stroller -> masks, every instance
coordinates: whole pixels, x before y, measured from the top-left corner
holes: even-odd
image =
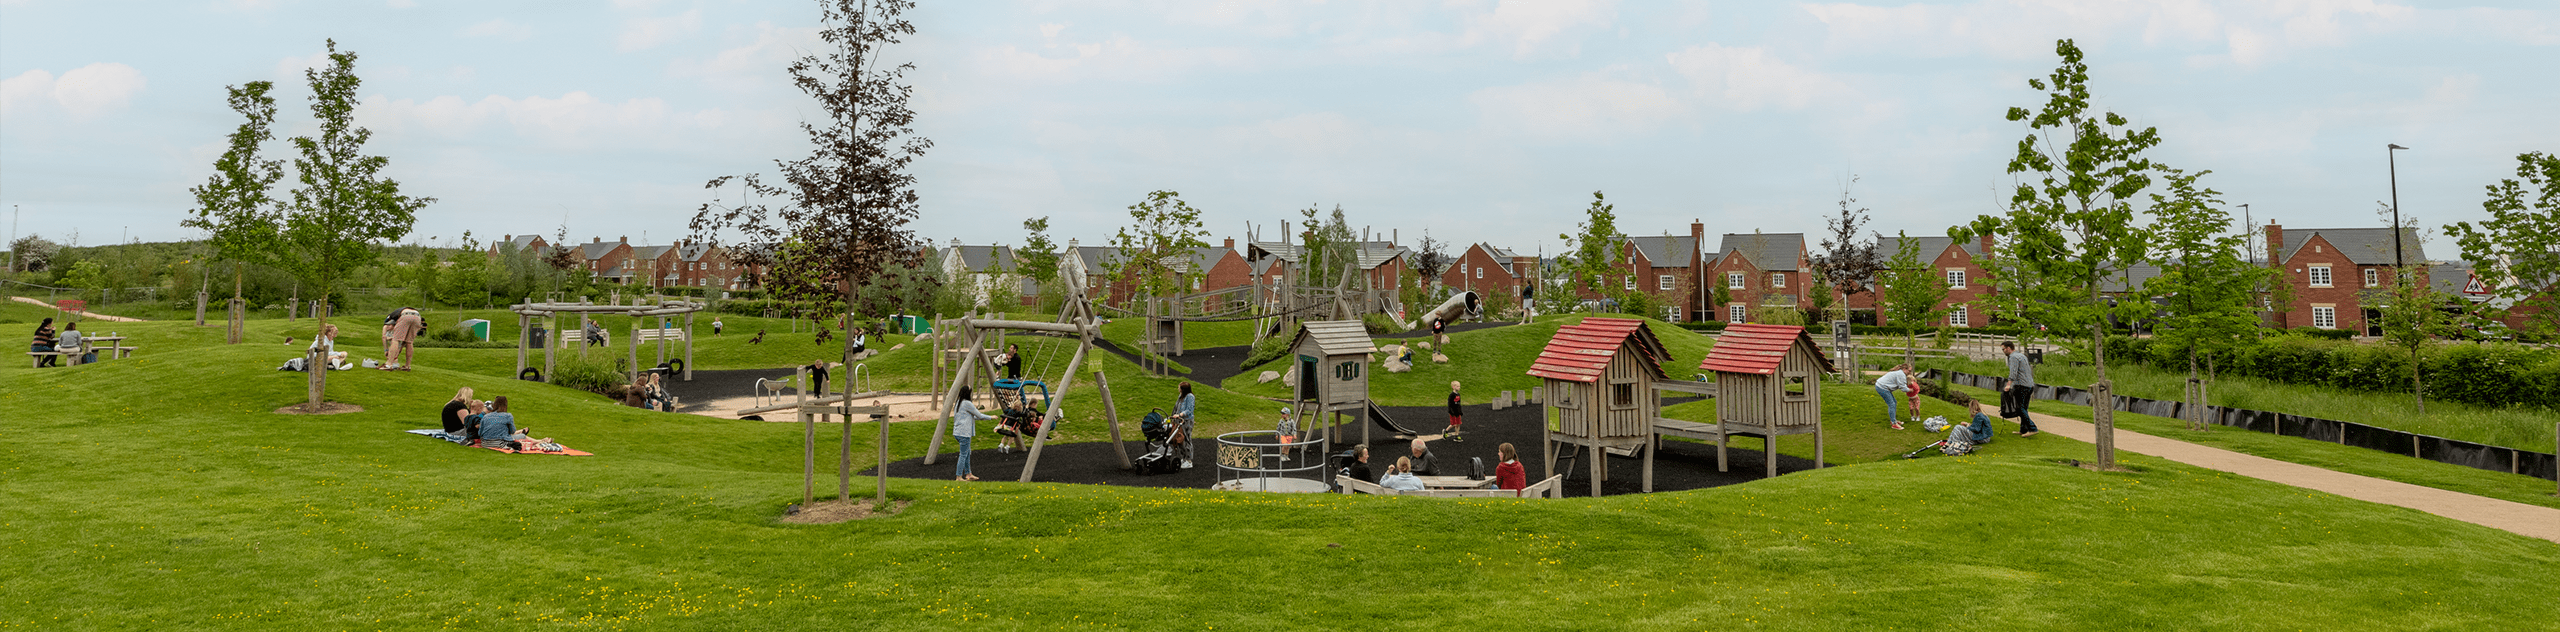
[[[1942,417],[1932,417],[1922,423],[1923,428],[1932,432],[1946,430],[1949,434],[1946,438],[1920,448],[1904,455],[1906,459],[1918,458],[1933,448],[1948,456],[1963,456],[1971,453],[1980,445],[1989,443],[1995,434],[1987,417],[1978,412],[1973,414],[1970,424],[1954,424]]]
[[[1139,475],[1167,474],[1179,471],[1182,456],[1176,453],[1176,446],[1187,441],[1181,427],[1161,413],[1161,409],[1153,409],[1141,420],[1140,429],[1146,440],[1146,452],[1133,461],[1134,468]]]

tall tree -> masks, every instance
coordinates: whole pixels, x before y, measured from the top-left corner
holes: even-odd
[[[2483,207],[2491,218],[2478,224],[2459,222],[2445,227],[2447,234],[2454,237],[2490,295],[2504,306],[2482,310],[2479,314],[2492,320],[2519,316],[2528,333],[2540,337],[2560,335],[2560,156],[2537,151],[2517,155],[2516,179],[2504,179],[2488,187]],[[2536,191],[2527,193],[2527,183]]]
[[[2190,363],[2186,393],[2189,429],[2206,429],[2205,411],[2210,401],[2206,376],[2211,373],[2208,363],[2215,354],[2255,344],[2263,331],[2258,313],[2258,288],[2275,277],[2273,269],[2252,264],[2245,253],[2247,234],[2230,232],[2231,218],[2214,189],[2198,187],[2197,181],[2211,171],[2189,173],[2173,169],[2162,171],[2169,193],[2150,195],[2159,251],[2153,260],[2162,273],[2146,282],[2145,295],[2165,299],[2165,314],[2158,319],[2152,346],[2181,351]]]
[[[1023,227],[1028,233],[1024,247],[1014,249],[1016,261],[1022,273],[1036,282],[1041,291],[1041,311],[1050,312],[1062,307],[1055,304],[1066,294],[1059,283],[1059,263],[1062,257],[1061,248],[1049,237],[1050,222],[1047,216],[1024,220]]]
[[[1206,272],[1186,265],[1195,249],[1206,247],[1205,238],[1208,234],[1200,219],[1202,213],[1181,199],[1178,192],[1161,190],[1149,193],[1146,199],[1127,208],[1133,223],[1119,230],[1110,242],[1117,251],[1115,277],[1133,282],[1136,294],[1149,299],[1170,296],[1190,287],[1192,277]]]
[[[273,105],[260,81],[230,90],[232,107],[250,120],[231,136],[231,148],[216,164],[221,174],[199,190],[199,208],[186,225],[208,230],[226,258],[285,271],[323,302],[335,301],[343,279],[380,258],[380,244],[408,235],[418,210],[436,200],[402,194],[398,181],[381,177],[389,159],[362,154],[371,131],[353,124],[360,78],[354,72],[357,53],[339,50],[331,39],[325,67],[305,70],[319,134],[289,139],[299,155],[291,162],[298,183],[287,202],[278,203],[264,194],[275,164],[257,157],[273,118]],[[326,370],[308,372],[306,411],[320,412],[325,397]],[[327,324],[327,312],[318,312],[321,327]]]
[[[922,246],[907,226],[919,215],[920,201],[910,167],[933,143],[915,133],[906,77],[913,63],[884,63],[885,49],[917,31],[902,15],[915,6],[911,0],[825,0],[820,3],[822,48],[793,62],[787,69],[795,86],[818,102],[818,116],[799,125],[813,146],[809,154],[797,160],[774,160],[778,175],[772,182],[755,173],[713,178],[704,187],[716,191],[736,180],[751,195],[734,206],[706,202],[689,225],[696,240],[715,245],[719,231],[734,229],[751,242],[770,244],[794,243],[798,247],[746,248],[746,264],[768,266],[767,289],[777,298],[813,301],[840,309],[851,320],[860,289],[890,265],[913,258]],[[853,362],[854,337],[846,336],[841,353],[844,363]],[[886,468],[881,468],[877,502],[886,502]],[[883,424],[878,446],[886,462],[887,428]]]
[[[2134,129],[2126,118],[2113,112],[2093,112],[2087,67],[2074,41],[2065,38],[2055,44],[2062,63],[2047,77],[2027,80],[2029,85],[2047,96],[2040,109],[2009,108],[2007,120],[2028,122],[2031,131],[2019,141],[2006,172],[2018,178],[2006,214],[1980,216],[1973,224],[1950,229],[1950,237],[1966,242],[1981,234],[2000,235],[2006,247],[1985,258],[1997,293],[2008,296],[2027,321],[2051,325],[2058,331],[2085,331],[2097,379],[2092,386],[2098,468],[2114,469],[2113,417],[2103,344],[2112,315],[2138,315],[2150,307],[2146,301],[2128,301],[2122,306],[2111,305],[2102,294],[2101,280],[2120,277],[2131,264],[2144,260],[2151,237],[2148,230],[2137,224],[2134,204],[2151,185],[2155,164],[2141,154],[2161,141],[2155,128]]]
[[[1422,285],[1433,287],[1442,285],[1440,278],[1443,272],[1452,265],[1452,255],[1446,251],[1451,244],[1433,238],[1427,232],[1415,243],[1415,259],[1412,267]]]
[[[1918,242],[1904,233],[1899,233],[1898,250],[1877,272],[1880,281],[1877,304],[1886,325],[1901,329],[1906,335],[1905,348],[1906,362],[1915,362],[1916,331],[1933,327],[1932,323],[1945,317],[1947,311],[1943,304],[1949,292],[1947,279],[1920,259],[1921,251]]]
[[[1561,271],[1568,277],[1566,289],[1575,294],[1586,292],[1600,296],[1610,296],[1618,293],[1617,287],[1607,284],[1607,278],[1618,269],[1614,265],[1622,256],[1621,250],[1627,242],[1615,225],[1614,205],[1608,204],[1602,191],[1595,191],[1592,200],[1585,210],[1586,217],[1573,234],[1559,234],[1559,239],[1566,242],[1569,249],[1559,257]],[[1575,296],[1565,296],[1560,299],[1572,300]]]
[[[1827,236],[1820,242],[1826,251],[1813,257],[1810,263],[1815,277],[1813,302],[1818,305],[1830,305],[1829,291],[1836,290],[1843,298],[1841,311],[1845,312],[1845,298],[1871,290],[1877,275],[1883,268],[1885,253],[1880,253],[1874,240],[1861,239],[1860,234],[1870,221],[1870,209],[1857,206],[1858,201],[1853,195],[1853,186],[1860,179],[1854,175],[1842,187],[1838,217],[1826,219]]]

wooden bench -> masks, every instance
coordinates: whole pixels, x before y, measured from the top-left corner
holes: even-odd
[[[77,365],[81,353],[76,351],[70,352],[57,351],[47,352],[30,351],[25,353],[31,356],[32,360],[31,364],[36,368],[41,368],[43,360],[49,357],[65,358],[61,365]]]
[[[659,328],[657,329],[643,329],[638,332],[637,341],[643,343],[661,340],[684,342],[687,338],[684,329]]]
[[[579,330],[568,330],[559,333],[558,339],[561,347],[569,347],[579,343],[585,342],[584,332]],[[609,334],[606,340],[610,340]]]
[[[1376,483],[1345,477],[1338,480],[1344,494],[1361,493],[1374,495],[1446,498],[1561,498],[1564,475],[1555,475],[1521,490],[1483,489],[1431,489],[1411,491],[1386,488]]]

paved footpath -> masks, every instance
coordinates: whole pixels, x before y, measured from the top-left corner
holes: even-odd
[[[2560,510],[2329,470],[2118,429],[2114,433],[2118,449],[2356,499],[2410,508],[2450,518],[2560,543]],[[2037,414],[2034,419],[2042,432],[2094,443],[2095,424]],[[1997,410],[1977,403],[1976,409],[1996,416]]]
[[[143,319],[107,315],[83,312],[83,318],[109,322],[143,322]],[[42,300],[29,297],[13,297],[16,301],[51,308],[55,306]]]

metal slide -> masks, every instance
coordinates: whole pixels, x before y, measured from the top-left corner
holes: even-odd
[[[1373,401],[1366,405],[1366,416],[1380,427],[1402,438],[1418,437],[1422,434],[1402,427],[1393,420],[1378,406]]]

